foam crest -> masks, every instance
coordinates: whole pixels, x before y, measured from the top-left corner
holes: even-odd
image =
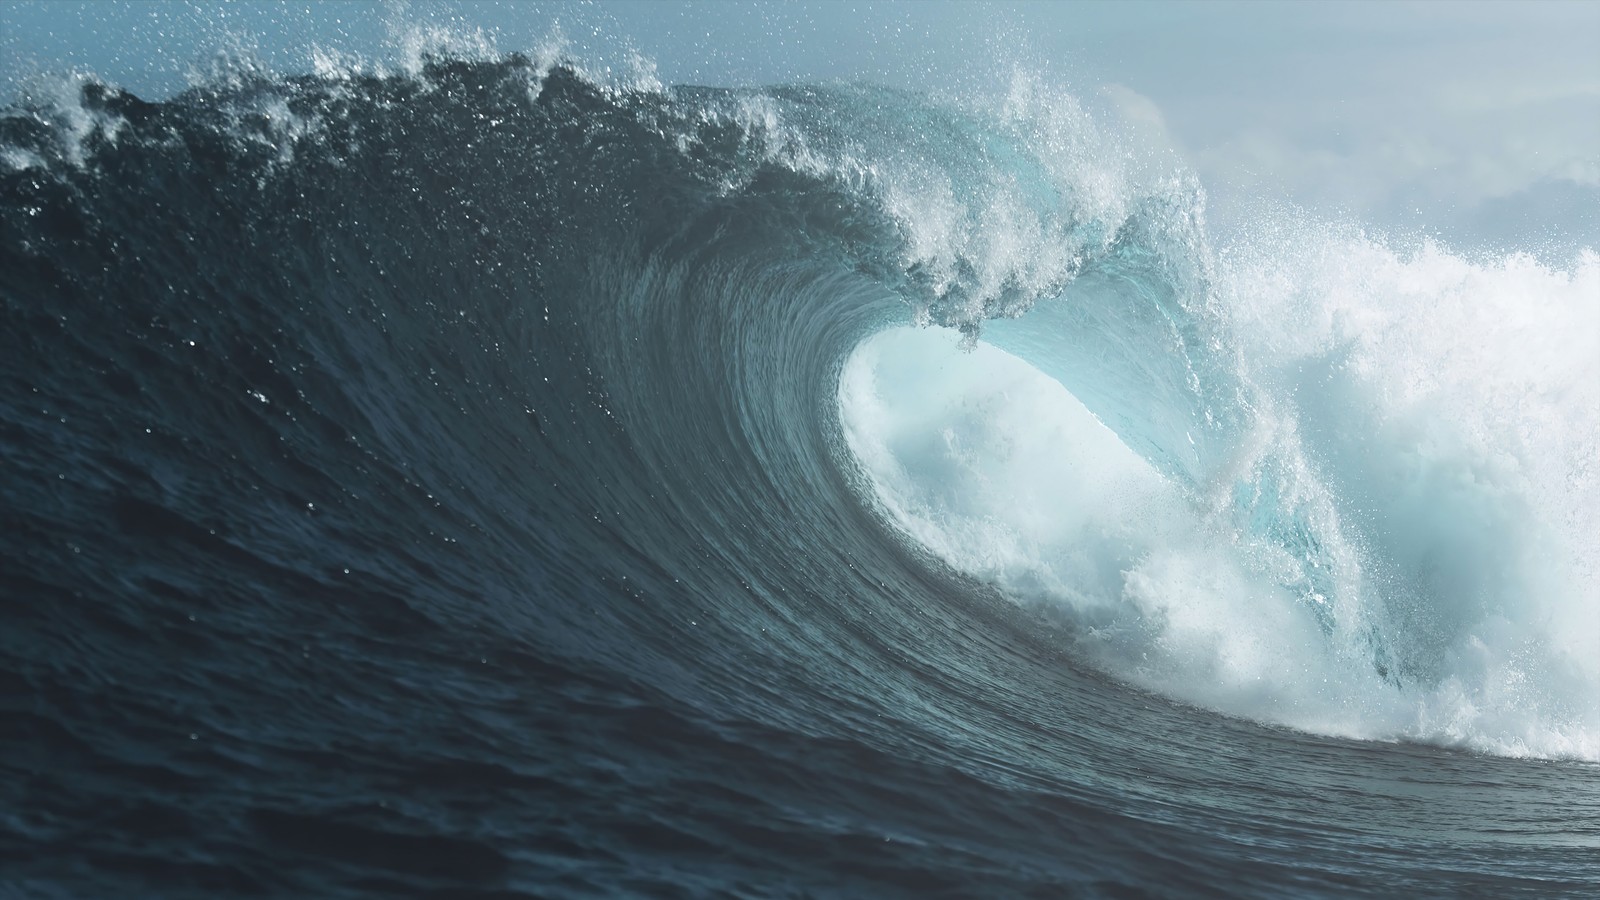
[[[0,111],[0,117],[7,119],[30,120],[46,129],[51,138],[48,158],[24,147],[0,146],[0,156],[11,169],[48,168],[52,162],[59,161],[74,168],[83,168],[94,147],[101,145],[114,146],[128,125],[126,119],[95,100],[109,90],[91,76],[83,73],[36,77],[21,93],[17,104]]]
[[[1225,255],[1224,274],[1249,376],[1272,401],[1272,414],[1301,434],[1304,467],[1315,473],[1344,518],[1338,536],[1361,561],[1360,577],[1342,586],[1380,621],[1401,678],[1433,692],[1419,710],[1418,730],[1533,753],[1551,752],[1594,757],[1600,732],[1600,571],[1593,535],[1600,532],[1600,484],[1594,461],[1600,453],[1600,258],[1585,250],[1566,268],[1544,266],[1525,254],[1470,261],[1429,242],[1405,253],[1350,231],[1306,226],[1261,236]]]
[[[1367,666],[1352,665],[1324,638],[1317,618],[1253,559],[1249,541],[1219,528],[1190,504],[1185,493],[1134,452],[1059,384],[1014,356],[981,342],[963,354],[952,331],[903,328],[880,333],[859,347],[845,366],[839,390],[845,437],[885,515],[943,561],[1065,624],[1076,653],[1117,676],[1176,698],[1234,714],[1338,733],[1358,732],[1362,694],[1349,678],[1377,693],[1382,680]]]
[[[494,59],[498,54],[494,36],[485,29],[393,18],[388,21],[388,48],[399,71],[414,78],[422,76],[426,67],[431,61],[441,58],[485,61]]]
[[[1162,476],[1055,381],[1021,360],[981,342],[963,355],[952,332],[895,328],[859,346],[840,378],[840,413],[846,440],[885,516],[943,561],[1066,623],[1076,653],[1118,677],[1187,702],[1239,716],[1337,736],[1441,742],[1506,755],[1600,758],[1595,584],[1581,535],[1590,533],[1595,407],[1592,398],[1593,258],[1562,274],[1515,258],[1485,268],[1430,249],[1410,260],[1373,248],[1390,267],[1367,266],[1361,278],[1412,291],[1421,312],[1448,300],[1448,286],[1496,295],[1499,312],[1428,312],[1433,338],[1413,334],[1399,303],[1363,313],[1345,285],[1307,278],[1354,307],[1326,318],[1327,334],[1292,327],[1302,304],[1240,294],[1254,284],[1235,263],[1224,267],[1240,324],[1258,327],[1247,348],[1261,400],[1260,418],[1210,495],[1197,495]],[[1545,355],[1484,374],[1448,337],[1458,325],[1504,328],[1513,345],[1528,338],[1530,312],[1553,344]],[[1567,311],[1546,320],[1525,305],[1534,295]],[[1566,429],[1557,441],[1528,443],[1553,428]],[[1351,319],[1395,316],[1391,328]],[[1474,353],[1499,345],[1478,332]],[[1364,295],[1371,304],[1394,298],[1379,289]],[[1310,363],[1338,350],[1339,366]],[[1403,354],[1434,352],[1432,367]]]

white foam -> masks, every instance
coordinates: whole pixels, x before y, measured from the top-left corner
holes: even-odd
[[[1225,256],[1222,274],[1247,374],[1304,436],[1306,456],[1347,520],[1342,532],[1364,561],[1363,579],[1348,587],[1386,628],[1397,654],[1413,660],[1417,678],[1433,692],[1420,699],[1411,733],[1502,752],[1595,757],[1600,754],[1600,540],[1600,359],[1600,257],[1587,250],[1565,268],[1544,266],[1524,254],[1473,262],[1428,242],[1407,253],[1348,230],[1293,224],[1253,238]]]
[[[121,116],[84,104],[84,87],[94,82],[92,76],[81,72],[62,75],[44,75],[36,77],[23,87],[18,105],[5,111],[6,115],[29,116],[49,124],[61,159],[72,167],[81,168],[86,164],[88,151],[95,142],[115,145],[128,124]],[[48,163],[30,150],[0,145],[6,161],[14,170],[48,167]]]
[[[889,518],[953,567],[996,585],[1018,601],[1062,613],[1077,624],[1076,649],[1118,676],[1183,699],[1244,716],[1277,709],[1273,719],[1303,725],[1325,723],[1349,703],[1346,697],[1305,692],[1307,683],[1319,684],[1340,668],[1312,615],[1243,554],[1236,536],[1217,533],[1180,490],[1130,449],[1065,389],[1018,358],[980,342],[968,353],[959,352],[954,331],[902,328],[881,333],[857,348],[844,369],[839,394],[845,436]]]
[[[1074,623],[1074,652],[1118,677],[1188,702],[1240,716],[1348,738],[1433,740],[1500,754],[1600,758],[1594,581],[1552,549],[1574,543],[1563,516],[1594,516],[1589,500],[1565,497],[1553,508],[1524,465],[1512,477],[1488,464],[1497,452],[1492,432],[1464,444],[1447,444],[1458,420],[1431,427],[1438,406],[1413,407],[1413,394],[1377,392],[1365,398],[1379,419],[1401,421],[1373,466],[1417,465],[1416,453],[1431,453],[1446,468],[1440,476],[1398,476],[1395,533],[1377,531],[1316,453],[1303,450],[1320,428],[1300,430],[1287,394],[1277,420],[1262,423],[1222,481],[1230,492],[1242,484],[1267,485],[1323,547],[1309,554],[1246,527],[1231,505],[1171,485],[1057,383],[1017,358],[982,343],[963,355],[953,331],[903,328],[880,333],[859,347],[845,365],[838,395],[845,436],[887,518],[953,567],[993,584],[1020,602],[1055,612]],[[1568,300],[1600,295],[1587,268],[1565,275],[1511,261],[1495,274],[1430,256],[1408,265],[1568,289]],[[1439,584],[1499,592],[1494,603],[1467,603],[1413,587],[1395,574],[1441,554],[1457,554],[1461,573]],[[1584,392],[1584,333],[1533,369],[1560,376],[1566,390],[1540,397],[1561,404]],[[1306,312],[1292,304],[1236,301],[1242,325],[1251,314],[1262,341],[1278,333],[1259,317],[1278,317],[1300,352],[1325,346],[1288,325]],[[1593,450],[1594,406],[1562,419],[1579,431],[1551,446]],[[1428,294],[1426,277],[1396,258],[1394,276]],[[1386,366],[1412,374],[1401,381],[1417,390],[1418,360]],[[1515,418],[1499,422],[1514,443],[1526,437]],[[1360,372],[1386,369],[1375,344]],[[1433,435],[1425,450],[1406,443],[1418,429]],[[1382,423],[1339,420],[1341,427],[1370,430]],[[1488,416],[1529,409],[1527,397]],[[1320,589],[1306,587],[1310,568],[1319,568]],[[1284,349],[1282,364],[1306,357]]]

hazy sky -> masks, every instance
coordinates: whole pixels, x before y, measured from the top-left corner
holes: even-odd
[[[1199,173],[1221,220],[1242,217],[1251,199],[1284,200],[1390,227],[1423,227],[1466,242],[1512,241],[1553,227],[1593,247],[1600,233],[1600,0],[1488,3],[1312,3],[1222,2],[1042,3],[668,2],[661,0],[601,0],[589,3],[351,2],[246,3],[54,2],[0,2],[0,80],[9,96],[34,73],[85,69],[142,94],[160,96],[182,88],[190,72],[207,70],[218,51],[249,51],[281,71],[307,70],[314,47],[380,61],[393,53],[392,35],[410,25],[443,25],[458,33],[485,30],[501,50],[532,49],[546,43],[557,23],[578,56],[623,66],[631,49],[653,62],[665,83],[755,84],[789,81],[864,80],[978,96],[1003,84],[1017,67],[1123,111],[1153,141],[1166,141]]]

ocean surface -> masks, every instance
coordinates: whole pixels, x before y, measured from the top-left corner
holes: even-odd
[[[593,74],[556,57],[433,55],[389,71],[225,72],[159,103],[85,77],[22,93],[0,120],[0,897],[963,897],[1596,896],[1600,873],[1600,256],[1475,255],[1276,211],[1223,243],[1206,227],[1204,187],[1178,166],[1149,158],[1066,94],[1020,75],[993,104],[844,84],[723,90]]]

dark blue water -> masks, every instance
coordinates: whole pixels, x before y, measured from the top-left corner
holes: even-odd
[[[1154,200],[1110,221],[970,121],[923,99],[867,89],[625,92],[513,57],[496,63],[435,60],[413,76],[236,80],[153,104],[89,81],[54,105],[24,101],[0,119],[0,521],[0,897],[548,897],[1589,895],[1600,883],[1600,770],[1580,759],[1507,758],[1459,745],[1324,737],[1178,703],[1080,651],[1083,622],[1013,596],[912,541],[882,510],[839,422],[840,374],[857,345],[883,328],[921,320],[978,330],[984,316],[1012,315],[1081,278],[1176,323],[1177,347],[1207,347],[1210,325],[1181,321],[1183,293],[1205,277],[1163,251],[1196,224]],[[1005,167],[1025,194],[1051,203],[1039,235],[1060,257],[993,278],[972,244],[942,268],[921,264],[865,146],[898,129],[947,155]],[[1201,369],[1191,397],[1198,451],[1161,457],[1163,425],[1128,443],[1176,480],[1241,433],[1237,380]],[[1372,653],[1362,665],[1397,690],[1429,673]],[[761,118],[777,106],[811,138],[808,148]],[[1122,396],[1109,380],[1080,387],[1104,406]],[[815,164],[856,148],[866,164]]]

